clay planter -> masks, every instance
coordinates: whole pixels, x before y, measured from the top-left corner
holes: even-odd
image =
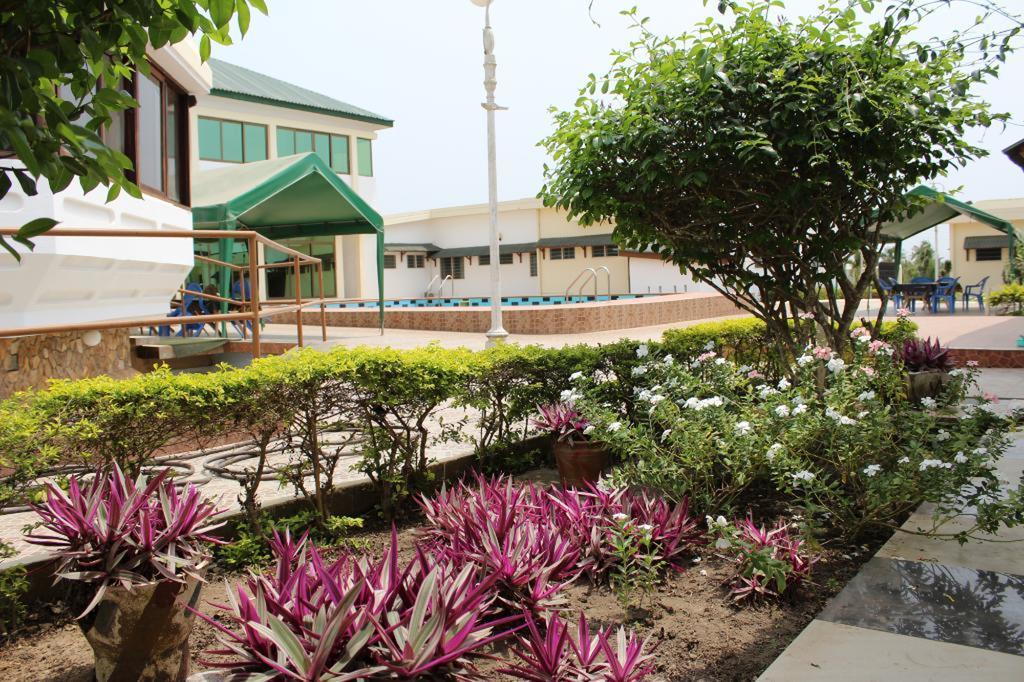
[[[109,587],[97,607],[78,622],[95,654],[95,678],[97,682],[183,682],[189,674],[189,638],[195,615],[185,607],[198,604],[202,583],[193,579],[185,583],[162,581],[127,589],[119,586]]]
[[[556,440],[553,444],[553,451],[563,488],[569,488],[586,489],[588,483],[596,484],[600,478],[601,474],[609,465],[609,454],[602,444],[588,441],[574,441],[572,445],[567,442]]]
[[[907,391],[908,399],[913,402],[919,402],[922,398],[939,396],[950,379],[947,372],[940,370],[927,370],[918,372],[909,372],[907,376]]]

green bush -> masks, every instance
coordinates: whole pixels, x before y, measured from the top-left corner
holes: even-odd
[[[742,318],[713,322],[703,323],[677,329],[671,329],[664,332],[662,342],[663,350],[679,359],[692,359],[704,352],[713,349],[741,364],[763,365],[768,356],[766,326],[764,322],[755,318]]]
[[[1008,284],[1002,288],[993,292],[988,295],[988,304],[994,308],[1000,308],[1004,311],[1014,315],[1019,315],[1024,313],[1024,285],[1020,284]]]

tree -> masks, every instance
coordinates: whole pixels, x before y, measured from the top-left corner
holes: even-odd
[[[17,181],[25,193],[34,196],[38,179],[45,178],[53,191],[61,191],[77,178],[85,192],[102,185],[109,187],[108,200],[116,198],[122,191],[141,198],[140,190],[124,174],[132,166],[127,156],[105,145],[99,132],[117,112],[139,106],[122,88],[122,81],[137,71],[148,73],[147,45],[156,48],[179,42],[189,35],[199,35],[202,60],[209,58],[211,43],[230,44],[230,22],[235,18],[239,33],[245,35],[250,22],[250,6],[266,14],[265,0],[139,0],[113,2],[92,0],[0,0],[0,132],[0,165],[0,200]],[[14,240],[31,247],[31,238],[53,227],[54,220],[40,219],[23,226]],[[0,244],[18,259],[13,246],[0,236]]]
[[[906,282],[916,277],[926,277],[932,280],[935,276],[935,267],[936,257],[931,242],[925,241],[916,245],[912,250],[909,258],[903,265],[903,277]]]
[[[773,16],[781,3],[758,0],[750,4],[722,3],[733,15],[729,24],[708,20],[680,37],[657,37],[631,12],[641,36],[626,50],[615,53],[612,69],[604,78],[591,75],[573,109],[555,113],[556,130],[542,143],[552,158],[541,194],[547,205],[562,208],[584,225],[614,220],[617,243],[632,250],[651,250],[688,271],[764,321],[778,342],[779,360],[791,358],[799,349],[790,321],[801,313],[811,313],[821,336],[836,348],[843,348],[860,302],[874,278],[881,248],[879,225],[921,209],[905,191],[985,153],[963,139],[966,129],[1007,119],[973,96],[972,89],[994,75],[1019,27],[1011,28],[983,62],[967,64],[979,50],[966,31],[937,42],[917,43],[908,38],[920,18],[912,0],[900,1],[869,26],[861,19],[875,8],[871,1],[847,4],[829,0],[817,15],[786,23]],[[843,276],[853,254],[860,254],[863,267],[856,281]],[[820,288],[829,293],[826,301],[818,298]]]

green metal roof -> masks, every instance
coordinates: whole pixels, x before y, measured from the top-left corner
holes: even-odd
[[[433,253],[441,250],[439,247],[431,243],[385,243],[385,250],[389,252],[397,251],[402,252],[414,252]]]
[[[968,203],[962,202],[948,195],[924,186],[920,186],[908,192],[909,196],[921,197],[929,201],[923,210],[916,212],[911,217],[885,223],[880,230],[884,239],[895,241],[904,240],[937,225],[947,222],[958,215],[967,215],[1009,235],[1014,229],[1012,223],[987,212]]]
[[[487,244],[482,246],[458,247],[443,249],[432,255],[433,258],[452,257],[467,257],[487,255],[490,253],[490,248]],[[538,245],[535,241],[529,243],[507,244],[499,244],[499,254],[503,255],[521,253],[527,253],[535,251]]]
[[[593,234],[570,236],[544,238],[539,240],[538,244],[541,248],[565,246],[587,246],[610,245],[614,244],[611,233],[605,234]]]
[[[369,233],[383,234],[383,219],[313,152],[244,164],[237,164],[199,172],[193,178],[192,209],[194,226],[198,228],[217,229],[252,228],[274,240],[293,237]]]
[[[261,73],[213,58],[208,61],[213,72],[212,95],[252,102],[284,107],[393,127],[394,121],[375,113]]]

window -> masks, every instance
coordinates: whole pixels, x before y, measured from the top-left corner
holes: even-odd
[[[463,257],[441,257],[441,274],[442,280],[450,275],[454,279],[464,279]]]
[[[425,267],[425,255],[407,255],[407,267],[411,269],[421,269]]]
[[[490,255],[488,254],[479,256],[478,264],[481,266],[489,266],[491,261],[490,260]]]
[[[233,162],[237,163],[267,160],[267,127],[263,125],[199,117],[199,155],[202,160]]]
[[[133,163],[133,170],[127,173],[129,179],[149,191],[161,194],[174,201],[188,204],[188,133],[187,94],[154,66],[149,76],[139,73],[125,83],[125,90],[139,102],[139,107],[113,115],[111,123],[104,127],[103,140],[111,147],[126,154]]]
[[[340,135],[278,127],[276,132],[278,157],[310,152],[314,152],[333,170],[338,173],[345,174],[350,174],[349,155],[349,136]]]
[[[357,138],[357,150],[358,172],[360,176],[369,177],[373,176],[372,140],[364,138]]]
[[[618,247],[614,245],[600,245],[592,247],[592,257],[609,257],[618,256]]]
[[[397,265],[397,257],[393,254],[385,254],[383,257],[383,265],[384,269],[396,269]]]
[[[538,261],[536,252],[531,252],[529,255],[529,277],[538,277]]]
[[[575,258],[575,247],[557,247],[550,249],[550,260],[569,260]]]
[[[982,248],[976,249],[976,261],[1000,261],[1002,258],[1002,248],[998,247],[994,247],[992,248]]]
[[[509,265],[513,264],[513,253],[508,253],[506,254],[499,254],[499,263],[502,265]]]

